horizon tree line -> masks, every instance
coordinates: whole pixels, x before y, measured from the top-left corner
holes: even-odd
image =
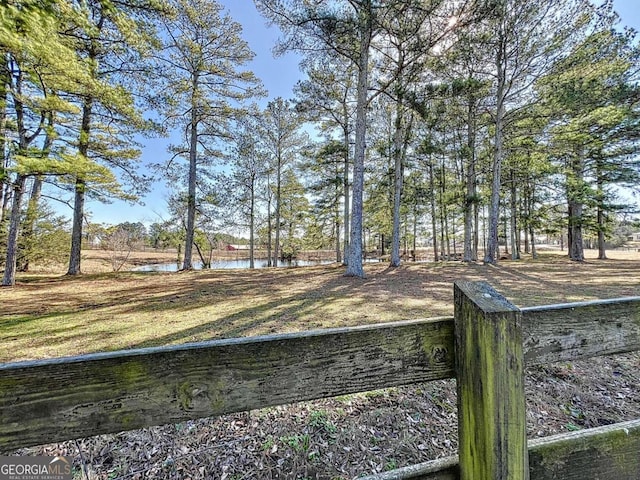
[[[401,265],[401,252],[415,251],[418,236],[430,237],[436,261],[457,254],[459,238],[463,261],[482,261],[495,264],[500,257],[499,244],[510,244],[512,259],[535,252],[537,235],[566,231],[569,258],[582,262],[585,236],[593,232],[601,258],[606,258],[605,243],[618,213],[633,211],[618,197],[619,188],[637,190],[640,171],[637,154],[639,131],[638,43],[634,30],[621,28],[611,0],[598,7],[585,0],[538,2],[531,0],[430,0],[347,0],[309,5],[289,0],[254,0],[260,12],[283,32],[278,51],[296,50],[302,54],[301,70],[307,77],[297,85],[293,99],[272,99],[262,109],[254,103],[267,94],[247,65],[253,57],[239,26],[217,2],[198,0],[147,0],[68,2],[61,0],[9,1],[2,9],[0,89],[1,248],[5,258],[3,285],[13,285],[16,270],[27,270],[43,224],[62,226],[62,220],[52,215],[43,196],[74,197],[68,275],[80,274],[85,198],[137,200],[151,180],[139,167],[140,148],[134,135],[163,135],[181,131],[180,140],[154,168],[172,188],[171,209],[174,224],[183,234],[183,269],[191,269],[194,255],[210,265],[216,234],[235,227],[249,232],[252,262],[256,238],[265,238],[270,266],[307,245],[332,248],[351,276],[364,276],[362,264],[372,232],[389,251],[391,267]]]

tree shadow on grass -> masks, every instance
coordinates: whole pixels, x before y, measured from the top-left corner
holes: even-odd
[[[343,267],[329,266],[282,270],[230,271],[226,270],[151,274],[105,274],[32,282],[15,296],[7,295],[1,300],[7,312],[0,321],[0,338],[17,335],[27,341],[34,329],[28,326],[44,322],[42,330],[34,335],[47,340],[33,339],[42,348],[35,353],[27,350],[15,354],[15,358],[43,354],[47,341],[54,339],[73,354],[101,350],[155,346],[205,340],[359,325],[449,315],[453,313],[453,281],[458,280],[484,280],[517,305],[526,306],[573,301],[573,296],[592,298],[615,297],[639,284],[640,275],[637,262],[593,263],[577,267],[568,261],[542,261],[503,262],[492,267],[479,264],[404,264],[399,268],[392,269],[383,264],[366,265],[367,278],[343,277]],[[607,280],[606,290],[596,282],[598,276]]]

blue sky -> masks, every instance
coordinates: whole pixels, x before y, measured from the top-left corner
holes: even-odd
[[[291,98],[293,86],[301,77],[298,67],[299,58],[292,53],[283,57],[273,58],[272,49],[279,35],[279,31],[274,27],[269,28],[257,11],[252,0],[219,0],[228,10],[233,18],[243,26],[243,35],[256,55],[250,67],[263,82],[269,93],[269,99],[278,97]],[[116,224],[127,221],[132,222],[140,221],[146,224],[168,219],[166,211],[166,199],[167,191],[161,179],[154,184],[151,192],[142,200],[143,204],[133,205],[118,201],[111,204],[103,204],[93,201],[87,201],[86,208],[91,222],[98,223]],[[640,2],[636,0],[614,0],[614,7],[621,17],[621,23],[640,31]],[[166,147],[170,140],[155,139],[147,141],[143,149],[141,160],[142,164],[160,162],[167,158]],[[71,210],[66,208],[59,213],[71,217]]]
[[[255,54],[255,58],[249,67],[263,83],[270,94],[262,103],[277,97],[291,98],[294,85],[301,77],[298,67],[299,57],[292,53],[275,59],[271,51],[281,32],[275,27],[268,27],[264,19],[258,12],[252,0],[218,0],[229,12],[232,17],[243,26],[243,36]],[[85,207],[90,222],[95,223],[117,224],[123,222],[141,222],[148,224],[168,219],[167,208],[167,197],[168,193],[164,180],[160,179],[152,185],[152,191],[141,200],[143,204],[132,204],[120,201],[105,204],[95,201],[87,201]],[[152,163],[159,163],[168,158],[167,149],[170,139],[147,139],[142,150],[141,165]],[[70,208],[57,206],[61,214],[70,217],[72,213]]]

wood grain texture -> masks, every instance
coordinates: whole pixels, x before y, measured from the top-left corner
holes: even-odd
[[[459,480],[459,465],[457,456],[452,456],[402,468],[391,471],[369,476],[359,477],[359,480]]]
[[[450,318],[292,334],[216,341],[189,345],[98,354],[71,358],[0,365],[0,451],[8,451],[21,447],[192,419],[377,389],[392,386],[448,378],[454,376],[453,322]]]
[[[640,420],[632,421],[534,440],[530,442],[529,456],[533,480],[553,480],[557,479],[568,480],[640,480]]]
[[[455,314],[455,334],[458,407],[460,480],[528,480],[525,400],[524,391],[524,361],[519,310],[498,293],[485,282],[456,282],[454,288]]]
[[[640,480],[640,419],[607,426],[531,440],[528,443],[530,480]],[[366,477],[362,480],[458,480],[458,457],[449,457]]]
[[[524,340],[525,360],[528,365],[570,360],[640,350],[640,297],[537,307],[522,309],[522,324]]]

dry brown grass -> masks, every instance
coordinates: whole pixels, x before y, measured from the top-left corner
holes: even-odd
[[[380,322],[452,314],[452,282],[459,279],[486,280],[519,306],[637,295],[640,289],[640,257],[637,252],[612,252],[608,261],[595,261],[592,254],[585,264],[574,264],[558,254],[548,253],[538,260],[504,261],[492,268],[477,264],[408,264],[393,270],[383,264],[366,266],[367,279],[344,278],[342,266],[252,271],[226,270],[158,274],[96,273],[75,278],[47,275],[20,276],[17,287],[0,291],[0,360],[14,360],[235,336]],[[456,402],[454,381],[442,381],[280,407],[84,439],[28,449],[19,454],[73,455],[76,468],[83,464],[90,480],[171,479],[320,479],[343,480],[408,465],[456,453]],[[528,434],[533,438],[640,417],[640,355],[634,354],[531,368],[527,374]]]
[[[0,361],[9,361],[71,355],[100,351],[180,343],[226,337],[246,336],[432,317],[452,314],[452,283],[456,280],[486,280],[519,306],[526,306],[638,295],[640,283],[640,258],[636,252],[613,252],[607,261],[589,260],[582,264],[571,262],[559,255],[547,254],[537,260],[503,261],[497,266],[455,263],[435,264],[430,263],[408,264],[393,270],[385,264],[366,265],[367,278],[361,279],[343,277],[343,268],[335,265],[305,268],[258,270],[215,270],[178,273],[110,273],[86,274],[76,278],[47,275],[27,275],[19,277],[16,288],[0,289],[0,343],[7,347],[0,350]]]

